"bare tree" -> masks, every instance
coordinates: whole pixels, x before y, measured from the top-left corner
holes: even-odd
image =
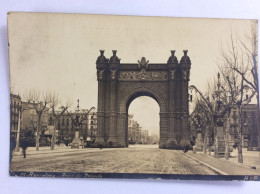
[[[55,147],[56,133],[57,122],[62,115],[64,115],[64,114],[71,105],[70,101],[67,101],[66,105],[64,106],[60,106],[59,109],[60,109],[59,111],[56,109],[59,104],[59,98],[57,94],[56,93],[52,93],[51,96],[51,100],[50,107],[52,115],[54,119],[53,120],[54,130],[52,135],[51,144],[51,150],[54,150]]]
[[[238,110],[238,125],[237,129],[238,135],[237,141],[238,145],[238,162],[243,164],[242,145],[242,108],[251,101],[256,92],[252,86],[252,84],[249,80],[251,79],[247,75],[250,65],[249,58],[245,54],[239,45],[240,45],[240,41],[231,34],[230,40],[227,44],[225,48],[221,47],[220,53],[222,65],[219,68],[225,80],[226,84],[225,93],[229,95],[229,101],[226,96],[226,101],[228,101],[229,106],[231,105]],[[230,111],[228,114],[230,115]],[[229,122],[229,117],[228,120]]]
[[[214,108],[214,104],[209,94],[210,92],[208,87],[208,92],[205,94],[202,93],[196,86],[192,85],[190,87],[191,90],[195,90],[195,93],[198,94],[198,99],[197,103],[201,103],[195,106],[199,106],[199,111],[204,114],[202,115],[206,118],[206,122],[207,126],[205,126],[205,132],[204,141],[203,152],[206,153],[206,149],[208,143],[209,144],[212,142],[207,142],[207,138],[213,135],[214,137],[216,133],[215,131],[216,121],[216,119],[217,113]],[[209,155],[210,153],[210,147],[209,149]]]
[[[257,30],[258,24],[257,20],[252,20],[251,23],[250,33],[246,34],[243,40],[240,39],[240,44],[242,45],[243,51],[245,54],[248,60],[248,70],[247,72],[243,72],[238,68],[234,68],[234,70],[238,72],[243,78],[246,83],[247,84],[256,92],[257,104],[257,123],[258,141],[257,143],[259,147],[260,141],[260,126],[259,128],[260,122],[260,116],[259,95],[259,85],[258,64],[258,32]]]
[[[31,109],[32,108],[28,106],[28,103],[21,102],[20,106],[19,104],[18,117],[18,126],[16,140],[16,146],[15,150],[19,152],[20,144],[20,137],[21,127],[21,123],[23,119],[23,112]]]
[[[27,102],[29,106],[31,106],[32,109],[35,110],[37,117],[36,137],[36,151],[40,150],[39,149],[39,145],[40,135],[43,129],[42,124],[42,119],[43,113],[47,112],[48,110],[48,104],[49,106],[52,101],[52,98],[50,92],[40,92],[35,90],[31,90],[25,94],[24,97],[24,98]]]
[[[225,49],[221,45],[221,58],[227,66],[241,76],[241,79],[243,79],[244,84],[248,85],[250,89],[254,90],[256,94],[257,104],[257,128],[258,136],[260,135],[260,126],[259,128],[260,121],[260,117],[259,94],[259,90],[258,67],[258,41],[257,24],[257,20],[252,20],[250,29],[248,33],[244,36],[242,38],[236,35],[231,34],[230,40],[227,45]],[[260,137],[258,137],[257,144],[260,144]]]
[[[203,115],[204,119],[205,127],[206,139],[204,139],[204,153],[206,153],[205,148],[206,150],[206,145],[209,143],[214,142],[214,153],[215,157],[218,157],[219,153],[218,154],[220,137],[218,137],[217,128],[221,123],[225,123],[225,118],[224,120],[225,115],[230,111],[231,104],[230,106],[230,101],[228,101],[227,94],[224,87],[226,84],[223,79],[221,81],[219,72],[217,76],[217,82],[215,79],[209,82],[208,83],[207,92],[204,94],[198,90],[199,89],[194,86],[190,86],[190,88],[195,90],[198,95],[199,93],[198,97],[199,101],[197,101],[197,105],[199,108],[199,113]],[[225,133],[226,131],[225,144],[225,155],[228,155],[230,150],[229,149],[229,140],[228,135],[229,131],[226,127]],[[212,142],[207,142],[207,138],[208,139]]]
[[[203,153],[206,154],[207,146],[209,142],[208,143],[209,135],[209,125],[211,118],[208,110],[205,103],[201,98],[202,97],[198,97],[196,100],[194,109],[190,116],[191,121],[191,125],[194,125],[196,129],[201,128],[201,131],[203,139]]]

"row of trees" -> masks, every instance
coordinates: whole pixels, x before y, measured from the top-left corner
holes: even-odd
[[[19,121],[16,144],[17,148],[19,147],[19,137],[21,128],[20,123],[23,117],[22,116],[24,111],[32,110],[32,112],[34,112],[37,117],[36,122],[32,121],[31,122],[34,134],[35,134],[35,140],[36,148],[37,152],[39,150],[40,140],[40,136],[46,129],[43,124],[43,117],[44,113],[49,113],[47,112],[51,111],[53,117],[54,125],[54,131],[52,135],[51,144],[51,149],[54,149],[55,143],[55,138],[56,140],[55,133],[58,119],[66,112],[71,105],[72,104],[68,101],[65,106],[60,104],[59,98],[57,94],[52,92],[42,92],[34,90],[31,90],[24,93],[19,113]]]
[[[243,163],[242,148],[242,142],[241,138],[243,125],[242,120],[242,110],[245,105],[251,102],[254,96],[256,96],[258,108],[257,121],[258,133],[259,135],[259,92],[258,67],[258,63],[257,48],[258,44],[257,33],[257,24],[253,21],[252,21],[250,34],[242,38],[231,34],[230,38],[225,45],[220,45],[219,66],[219,72],[217,78],[212,80],[208,85],[207,92],[203,93],[198,90],[195,86],[190,86],[191,91],[195,90],[197,98],[195,100],[195,106],[194,110],[191,114],[191,122],[196,126],[200,125],[204,129],[203,133],[204,137],[204,144],[203,149],[205,154],[209,139],[214,142],[215,154],[218,155],[218,140],[216,136],[217,132],[217,127],[220,123],[224,123],[225,135],[225,158],[228,159],[229,155],[229,137],[231,113],[231,109],[235,108],[238,112],[238,123],[237,130],[238,136],[237,140],[238,154],[238,162]]]
[[[31,90],[24,93],[19,113],[18,129],[16,143],[16,147],[18,151],[19,147],[19,142],[21,130],[21,126],[20,124],[23,118],[23,111],[32,111],[35,116],[37,117],[36,121],[31,121],[33,133],[35,134],[35,142],[37,152],[40,146],[40,137],[43,132],[47,129],[44,125],[43,117],[51,112],[52,118],[52,124],[54,127],[51,140],[51,151],[55,148],[57,133],[56,135],[56,130],[58,127],[58,121],[64,114],[68,115],[71,119],[73,128],[77,131],[81,125],[82,126],[84,121],[86,120],[89,113],[94,107],[86,111],[79,116],[75,116],[75,114],[68,110],[72,104],[69,100],[64,104],[61,103],[57,94],[53,92],[42,92],[34,90]],[[79,111],[79,105],[78,103],[78,107],[77,114]]]

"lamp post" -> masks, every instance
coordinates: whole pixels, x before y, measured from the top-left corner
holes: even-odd
[[[218,130],[218,127],[223,127],[223,116],[226,111],[230,109],[230,107],[228,106],[223,106],[223,101],[221,100],[221,96],[223,92],[221,89],[220,74],[219,72],[217,75],[217,79],[216,90],[213,94],[212,96],[212,100],[210,100],[210,96],[206,97],[194,86],[193,85],[189,87],[191,91],[193,90],[200,95],[201,99],[203,100],[205,104],[206,111],[209,114],[204,116],[208,116],[209,122],[209,123],[211,130],[209,133],[212,134],[212,137],[214,145],[214,156],[217,157],[219,156],[219,146],[220,146],[219,142],[220,134]],[[191,98],[192,100],[192,95]],[[210,154],[210,149],[209,152]]]
[[[92,107],[85,113],[83,117],[79,117],[81,116],[81,114],[79,106],[79,98],[77,101],[78,103],[77,108],[75,112],[75,117],[76,115],[75,120],[70,114],[73,124],[74,122],[75,128],[75,136],[71,144],[71,148],[79,148],[80,145],[82,145],[82,142],[79,137],[79,129],[82,127],[83,123],[84,120],[88,120],[88,115],[91,110],[95,108],[93,107]]]

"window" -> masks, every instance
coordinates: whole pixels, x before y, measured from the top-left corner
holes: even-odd
[[[65,124],[65,122],[63,118],[62,120],[62,126],[66,125]]]
[[[69,119],[67,119],[66,122],[67,124],[65,125],[69,126]]]
[[[93,121],[91,121],[91,125],[93,125]]]
[[[95,119],[93,118],[95,117],[91,116],[91,120]]]

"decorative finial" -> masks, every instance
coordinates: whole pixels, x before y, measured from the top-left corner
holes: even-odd
[[[99,63],[107,63],[108,62],[108,58],[107,60],[106,57],[104,55],[105,50],[100,50],[100,55],[97,59],[96,63],[98,64]]]
[[[79,98],[77,101],[78,104],[77,105],[77,110],[79,110]]]
[[[171,56],[169,58],[167,62],[170,63],[178,63],[177,57],[175,55],[175,50],[173,50],[169,51],[171,52]]]
[[[187,55],[188,51],[189,50],[183,50],[184,54],[184,55],[181,59],[181,63],[191,63],[189,56]]]
[[[114,56],[115,54],[116,56],[117,50],[112,50]]]
[[[111,57],[109,62],[112,63],[120,63],[120,60],[122,59],[120,59],[116,56],[117,50],[112,50],[113,55],[111,56],[113,57]]]

